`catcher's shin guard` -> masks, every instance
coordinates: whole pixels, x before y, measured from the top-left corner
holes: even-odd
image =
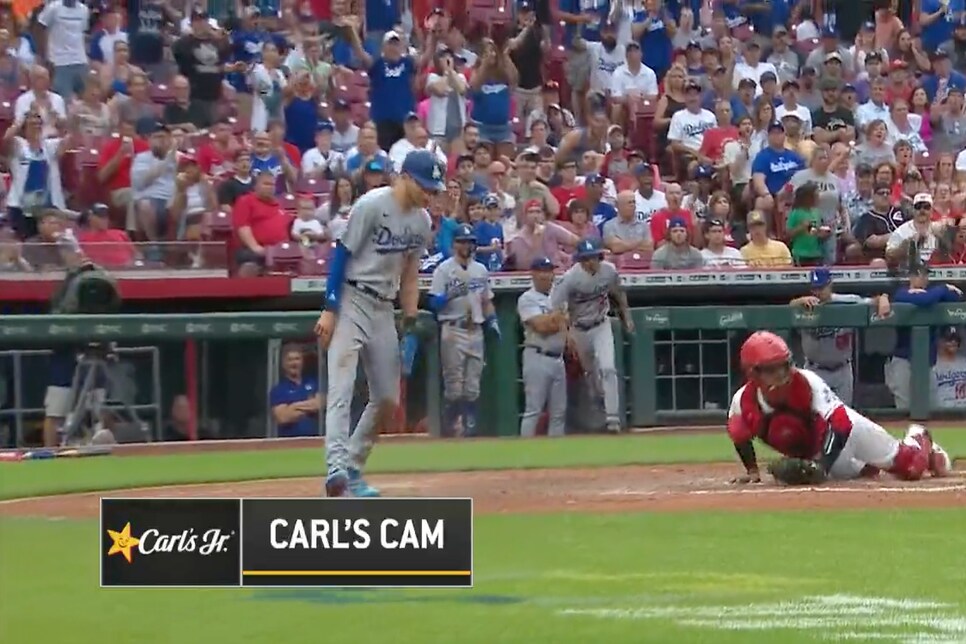
[[[892,467],[887,470],[898,479],[912,481],[919,480],[929,468],[932,449],[932,442],[928,435],[918,437],[908,436],[899,442],[899,448],[893,460]]]

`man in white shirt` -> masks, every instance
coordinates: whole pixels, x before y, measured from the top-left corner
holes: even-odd
[[[168,224],[168,205],[174,196],[177,167],[177,151],[172,143],[172,138],[166,126],[158,122],[152,125],[139,123],[138,130],[150,134],[150,149],[135,155],[130,169],[131,183],[134,193],[134,205],[138,226],[150,242],[163,238]]]
[[[443,165],[447,163],[446,157],[435,143],[431,147],[428,142],[428,134],[415,112],[410,112],[406,117],[404,123],[404,137],[393,144],[389,151],[389,157],[392,163],[393,171],[397,173],[401,172],[402,165],[407,155],[414,150],[422,149],[434,152]]]
[[[626,61],[615,69],[611,82],[612,109],[611,120],[615,123],[623,122],[625,113],[629,113],[628,99],[645,100],[656,102],[659,91],[656,75],[654,71],[642,63],[642,55],[639,43],[632,40],[626,47]]]
[[[668,203],[664,192],[654,190],[654,177],[652,168],[648,163],[643,163],[634,168],[638,183],[638,189],[634,192],[635,202],[635,216],[642,222],[649,223],[652,216],[657,211],[668,207]]]
[[[116,42],[128,42],[128,33],[120,28],[120,15],[118,9],[111,7],[101,15],[102,29],[93,35],[91,45],[92,57],[96,58],[99,52],[101,61],[93,60],[92,64],[95,69],[99,69],[100,64],[110,66],[114,65],[114,48]]]
[[[938,233],[941,234],[942,222],[931,222],[933,199],[930,193],[923,192],[915,195],[913,199],[913,219],[902,224],[890,234],[886,247],[886,258],[895,261],[905,261],[908,252],[916,252],[910,247],[913,243],[923,263],[928,263],[939,244]]]
[[[50,75],[47,69],[40,65],[34,65],[30,71],[30,83],[31,89],[17,97],[15,102],[14,111],[15,120],[22,122],[26,114],[31,110],[31,106],[35,105],[41,116],[43,124],[43,132],[45,137],[55,136],[58,132],[57,121],[66,119],[66,108],[64,99],[59,95],[50,91]]]
[[[864,130],[869,123],[876,120],[889,121],[891,116],[889,106],[886,102],[886,82],[882,77],[870,81],[869,100],[858,107],[855,114],[856,130],[860,140],[864,140]]]
[[[796,114],[802,123],[802,136],[806,138],[811,136],[812,128],[812,120],[810,111],[804,106],[798,104],[797,99],[799,85],[796,80],[788,80],[783,83],[782,88],[782,104],[775,108],[775,113],[776,119],[780,122],[785,115],[790,114]]]
[[[332,135],[332,146],[334,150],[345,155],[357,145],[359,133],[359,127],[353,123],[350,106],[344,99],[338,98],[333,102],[332,117],[334,127]]]
[[[772,72],[777,79],[778,75],[777,68],[771,63],[760,61],[761,54],[760,45],[756,40],[752,39],[745,44],[744,56],[742,61],[735,64],[733,74],[733,86],[737,90],[741,80],[746,78],[755,81],[756,85],[756,97],[762,94],[761,84],[761,76],[767,72]]]
[[[705,131],[717,127],[717,119],[713,113],[701,107],[701,87],[696,81],[688,80],[685,86],[685,109],[675,112],[671,119],[668,134],[671,152],[680,159],[678,167],[682,176],[686,173],[689,164],[695,161],[698,153],[702,146]]]
[[[87,6],[78,0],[52,0],[43,8],[38,17],[38,23],[46,29],[46,37],[44,45],[40,48],[54,68],[53,90],[68,101],[82,87],[89,69],[88,60],[85,44],[85,33],[89,27],[90,11]]]
[[[591,90],[609,94],[612,89],[611,81],[615,71],[625,60],[625,48],[617,44],[615,26],[610,23],[604,23],[601,27],[601,42],[587,41],[578,36],[573,40],[573,48],[578,51],[585,49],[590,53],[591,66],[590,85]]]
[[[706,243],[706,247],[700,251],[706,268],[715,268],[724,267],[737,268],[744,267],[746,263],[739,250],[726,244],[726,230],[725,223],[719,219],[711,219],[706,222],[703,230]]]
[[[331,121],[325,120],[317,123],[315,139],[316,146],[303,154],[301,162],[301,170],[304,177],[315,179],[329,179],[338,174],[344,172],[345,158],[341,153],[332,149],[332,134],[335,126]]]

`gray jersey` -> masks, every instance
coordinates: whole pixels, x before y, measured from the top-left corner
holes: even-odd
[[[838,217],[841,201],[841,197],[838,186],[837,177],[828,172],[823,175],[817,174],[813,169],[805,169],[797,172],[790,178],[790,184],[796,189],[808,183],[816,184],[818,191],[818,208],[821,213],[823,223],[829,226],[834,230],[838,223]]]
[[[551,313],[553,309],[551,302],[550,295],[539,292],[535,288],[531,288],[519,296],[517,307],[518,315],[525,328],[525,345],[536,347],[545,351],[557,353],[562,353],[564,349],[566,336],[565,329],[554,334],[544,335],[538,333],[526,323],[539,316]]]
[[[618,216],[607,221],[603,226],[602,235],[605,240],[613,238],[629,243],[639,242],[643,240],[649,240],[651,237],[649,224],[635,218],[629,222],[622,221]]]
[[[677,248],[670,243],[664,243],[653,253],[651,261],[651,268],[659,270],[684,270],[702,268],[705,263],[704,257],[699,250],[692,246]]]
[[[450,257],[441,263],[433,273],[430,292],[435,295],[444,294],[447,298],[447,302],[436,318],[441,321],[450,321],[470,319],[479,325],[484,321],[483,304],[494,297],[490,288],[488,271],[484,265],[471,259],[465,268],[454,257]]]
[[[620,282],[618,271],[613,264],[604,260],[595,274],[588,273],[581,264],[577,263],[564,273],[560,280],[553,288],[550,295],[551,303],[554,309],[561,310],[565,309],[569,312],[571,323],[579,327],[589,327],[604,321],[610,309],[609,294],[619,292]]]
[[[816,328],[814,329],[803,329],[801,334],[803,354],[809,363],[822,367],[827,367],[841,365],[852,358],[852,350],[854,335],[854,330],[850,328]],[[871,304],[871,299],[852,294],[842,294],[832,293],[830,304]]]
[[[364,195],[352,206],[347,227],[341,241],[351,254],[346,271],[346,279],[373,289],[385,298],[393,299],[398,291],[404,258],[411,254],[421,255],[430,238],[431,226],[429,215],[422,207],[404,211],[400,208],[392,194],[391,186],[372,190]]]

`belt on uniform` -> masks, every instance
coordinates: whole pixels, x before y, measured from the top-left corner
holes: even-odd
[[[462,319],[446,320],[441,321],[442,325],[455,327],[467,330],[474,330],[483,325],[474,321],[461,318]]]
[[[604,323],[606,321],[606,317],[604,320],[600,320],[595,322],[582,324],[577,322],[573,323],[574,327],[581,331],[587,331],[597,327]]]
[[[370,287],[355,280],[346,280],[347,284],[364,294],[384,302],[392,302],[394,298],[387,297],[371,287]]]
[[[806,368],[816,369],[820,370],[833,372],[838,370],[851,364],[851,359],[834,365],[814,363],[814,362],[806,360]]]
[[[541,355],[554,359],[559,359],[563,357],[563,354],[560,352],[550,351],[536,346],[530,345],[525,345],[525,349],[530,349]]]

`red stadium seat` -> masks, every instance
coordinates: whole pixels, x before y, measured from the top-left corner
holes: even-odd
[[[369,121],[369,103],[360,103],[352,104],[350,108],[353,122],[357,125],[360,126]]]
[[[362,103],[368,100],[369,96],[369,91],[368,86],[356,85],[342,85],[335,88],[335,97],[343,99],[351,104],[358,103]]]
[[[294,194],[289,193],[283,195],[279,198],[279,202],[282,208],[287,211],[292,212],[297,211],[297,199]]]
[[[209,222],[212,240],[226,242],[232,238],[233,234],[233,228],[231,215],[222,211],[218,211],[211,214]]]
[[[309,257],[301,261],[299,266],[298,273],[299,275],[308,276],[320,276],[328,274],[328,262],[326,259],[314,258]]]
[[[332,190],[332,182],[327,180],[322,180],[304,177],[300,177],[296,186],[295,193],[304,193],[311,194],[317,197],[330,194]]]
[[[619,265],[622,270],[646,270],[650,268],[651,258],[652,253],[646,252],[632,251],[619,255]]]
[[[175,99],[173,92],[169,86],[165,84],[152,84],[150,87],[150,97],[153,102],[163,105],[173,103]]]
[[[270,272],[285,273],[289,273],[293,274],[297,273],[304,258],[304,254],[300,245],[293,242],[283,242],[267,249],[265,261],[266,267]]]

